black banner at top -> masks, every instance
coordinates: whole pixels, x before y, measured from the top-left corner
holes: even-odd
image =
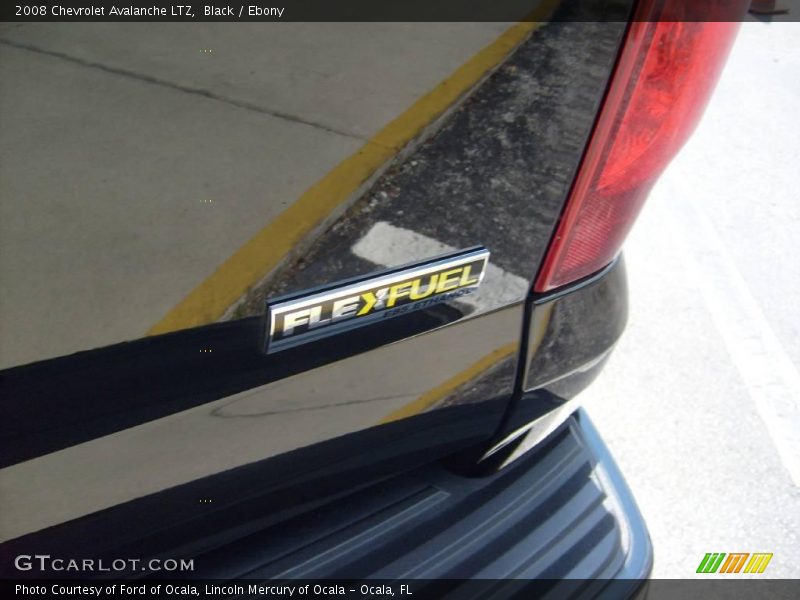
[[[13,0],[0,7],[0,20],[26,22],[126,21],[136,22],[149,21],[194,22],[210,21],[227,22],[368,22],[393,21],[444,22],[591,21],[628,21],[632,13],[640,16],[634,18],[685,21],[735,21],[745,17],[752,0],[638,0],[653,6],[653,10],[632,12],[633,0],[234,0],[227,2],[219,0],[83,0]],[[792,20],[800,16],[800,0],[777,0],[783,20]]]

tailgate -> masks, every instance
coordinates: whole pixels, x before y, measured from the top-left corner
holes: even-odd
[[[37,281],[52,276],[53,286],[29,286],[50,309],[46,318],[26,318],[18,331],[39,341],[18,354],[4,342],[0,411],[3,506],[0,529],[5,555],[35,546],[37,551],[81,548],[86,556],[117,554],[123,549],[151,555],[204,539],[236,538],[258,526],[393,473],[408,470],[491,438],[517,385],[517,361],[522,348],[524,303],[566,197],[611,72],[626,23],[564,19],[512,27],[490,53],[496,60],[490,67],[482,51],[443,83],[453,86],[476,64],[484,65],[470,86],[404,139],[396,117],[363,142],[369,131],[346,131],[355,152],[326,175],[286,209],[230,256],[218,255],[209,281],[190,278],[186,300],[173,307],[158,293],[191,270],[189,245],[165,260],[141,261],[124,250],[135,247],[143,223],[105,211],[106,203],[125,200],[106,197],[82,212],[35,201],[15,223],[26,237],[37,234],[37,205],[56,211],[55,218],[75,219],[73,235],[52,258],[58,265],[73,243],[96,236],[91,253],[68,257],[78,272],[101,271],[111,255],[111,269],[148,274],[148,286],[123,295],[103,277],[81,277],[98,319],[71,337],[57,356],[47,342],[48,318],[68,322],[74,312],[57,276],[39,271],[17,250],[5,256],[2,275]],[[265,303],[275,298],[477,246],[491,253],[480,287],[473,293],[268,354],[264,352]],[[57,169],[50,187],[32,186],[29,171],[3,169],[4,198],[13,192],[52,197],[64,177],[64,196],[92,195],[99,179],[116,181],[120,190],[146,184],[151,165],[146,158],[138,171],[118,158],[119,137],[96,138],[85,113],[52,111],[30,122],[45,137],[53,123],[84,136],[69,143],[88,146],[83,188]],[[4,31],[10,40],[5,65],[4,110],[22,110],[30,77],[55,77],[52,94],[67,93],[58,83],[59,60],[78,70],[73,85],[90,86],[92,77],[91,35],[69,55],[70,31],[65,27],[49,39],[45,30]],[[251,207],[235,205],[211,220],[177,212],[205,231],[210,243],[223,233],[223,221],[258,221]],[[150,301],[166,309],[147,335],[118,326]],[[165,138],[145,147],[181,177],[185,164]],[[157,64],[150,85],[182,93],[204,87],[169,79],[169,65]],[[310,224],[302,219],[322,190],[342,202],[327,202],[325,216]],[[269,181],[233,181],[226,194],[270,193]],[[187,532],[181,523],[234,506],[239,510]],[[169,123],[171,109],[144,104],[138,119]],[[210,92],[208,99],[254,112],[245,87],[241,101]],[[112,83],[91,88],[93,102],[116,102]],[[293,118],[319,127],[304,96]],[[268,272],[245,268],[250,256],[274,257]],[[214,188],[225,173],[205,173],[199,164],[189,170]],[[215,86],[223,71],[203,66],[196,76]],[[196,300],[222,310],[183,317]],[[20,298],[3,310],[4,322],[25,309]],[[278,133],[261,141],[279,155],[282,138]],[[100,75],[130,77],[126,66],[108,67]],[[288,162],[282,168],[300,177],[305,166]],[[261,146],[246,148],[231,140],[231,152],[257,152]],[[324,24],[344,35],[355,35],[345,24]],[[512,42],[518,46],[507,58],[496,49]],[[204,32],[223,40],[225,32],[206,24]],[[4,157],[18,140],[3,136]],[[215,131],[224,146],[225,131],[240,132],[225,125]],[[417,115],[431,94],[415,97]],[[104,227],[123,232],[108,242]],[[312,143],[305,149],[311,162],[318,160]],[[179,143],[186,153],[196,140],[188,138]],[[380,55],[392,69],[392,54]]]

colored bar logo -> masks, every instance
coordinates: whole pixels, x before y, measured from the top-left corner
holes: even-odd
[[[735,574],[740,572],[754,574],[759,574],[764,572],[767,566],[773,557],[773,553],[706,553],[696,570],[697,573],[710,574],[716,573],[725,574]]]

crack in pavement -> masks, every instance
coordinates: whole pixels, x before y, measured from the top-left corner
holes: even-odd
[[[278,118],[360,141],[367,141],[366,138],[328,125],[279,111],[266,108],[243,101],[217,94],[209,90],[179,84],[136,72],[78,58],[67,54],[9,40],[0,37],[0,44],[60,59],[85,67],[163,87],[202,97],[224,103],[243,109]]]

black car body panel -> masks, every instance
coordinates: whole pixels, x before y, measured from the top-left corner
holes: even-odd
[[[627,312],[624,269],[619,259],[600,274],[552,296],[536,297],[529,292],[568,194],[613,69],[627,23],[561,20],[544,23],[419,148],[403,156],[339,221],[310,244],[308,250],[245,297],[230,320],[0,371],[0,481],[3,503],[0,573],[19,578],[8,558],[24,553],[77,554],[84,556],[191,556],[206,577],[459,577],[642,578],[649,572],[651,549],[634,503],[585,417],[569,419],[574,395],[596,374],[623,329]],[[451,301],[271,354],[263,353],[264,305],[271,298],[359,276],[387,266],[427,259],[431,240],[446,252],[480,244],[491,250],[491,267],[480,290],[464,301]],[[364,238],[396,231],[420,243],[391,248],[391,265],[353,250]],[[423,572],[410,567],[423,557],[440,557]],[[485,525],[505,511],[509,514],[497,531]],[[548,438],[534,454],[519,452]],[[465,544],[457,554],[442,551],[454,544]],[[331,557],[330,543],[343,550]],[[433,532],[426,522],[443,524]],[[606,506],[614,495],[617,509]],[[619,3],[623,15],[631,3]]]

